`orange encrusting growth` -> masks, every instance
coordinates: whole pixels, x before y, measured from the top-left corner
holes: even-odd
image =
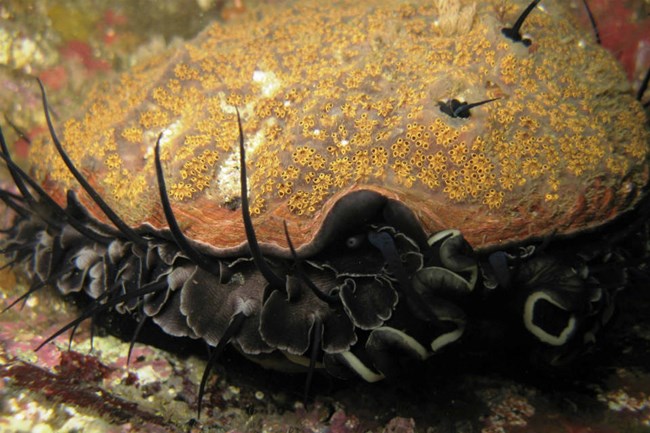
[[[644,112],[631,94],[622,71],[608,53],[593,43],[591,33],[579,29],[559,1],[547,1],[527,19],[524,29],[533,42],[529,48],[505,38],[500,29],[513,23],[527,2],[450,0],[396,2],[347,0],[327,3],[304,1],[264,8],[228,25],[215,24],[174,52],[140,65],[111,86],[98,86],[84,107],[83,116],[64,123],[64,144],[71,156],[114,207],[131,225],[147,222],[164,228],[154,179],[153,144],[163,131],[162,151],[170,197],[188,235],[218,248],[235,247],[245,240],[235,208],[239,195],[239,163],[235,106],[242,112],[247,146],[252,212],[262,240],[284,246],[282,220],[301,227],[293,230],[298,245],[310,241],[333,200],[351,189],[370,188],[402,200],[414,210],[428,230],[456,227],[477,247],[552,233],[566,233],[599,224],[633,205],[647,180],[648,131]],[[35,144],[41,173],[64,188],[78,189],[48,142]],[[438,102],[455,99],[473,102],[494,98],[498,100],[472,109],[470,119],[452,118],[439,111]],[[221,233],[226,218],[230,233]]]

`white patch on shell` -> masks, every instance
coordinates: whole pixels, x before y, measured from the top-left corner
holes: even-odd
[[[240,196],[240,192],[241,188],[240,183],[240,158],[238,153],[232,152],[226,159],[221,166],[217,176],[217,185],[216,190],[220,193],[222,202],[228,202],[235,198]]]
[[[240,171],[240,157],[238,145],[235,151],[231,152],[220,167],[217,177],[217,185],[216,190],[219,194],[222,202],[229,202],[241,196]],[[252,166],[251,161],[257,149],[264,143],[266,130],[277,123],[277,119],[271,118],[264,122],[264,123],[253,135],[245,137],[245,148],[248,172],[248,178],[250,179],[250,171]],[[249,185],[248,193],[250,194],[250,180]]]
[[[207,193],[209,197],[216,199],[223,203],[228,203],[241,196],[240,173],[240,158],[238,141],[233,148],[232,152],[224,157],[223,161],[215,173],[215,181],[213,185]],[[244,130],[244,142],[247,160],[247,166],[252,168],[251,159],[258,147],[264,143],[265,132],[267,128],[277,123],[277,120],[273,118],[268,119],[251,135],[251,131],[246,132],[246,119],[254,117],[254,105],[252,103],[242,107],[236,107],[228,103],[224,93],[219,93],[219,98],[221,102],[220,107],[223,112],[229,114],[236,115],[238,109],[240,113],[242,121],[242,126]],[[260,71],[256,71],[258,80],[263,80],[271,79]]]
[[[439,17],[433,24],[442,31],[445,36],[452,36],[458,34],[465,34],[469,32],[472,26],[476,10],[476,5],[474,4],[462,7],[459,0],[436,0],[434,1],[439,13]]]
[[[282,82],[278,78],[274,72],[270,71],[266,71],[254,70],[252,80],[259,85],[261,92],[262,96],[266,98],[273,97],[281,87]]]

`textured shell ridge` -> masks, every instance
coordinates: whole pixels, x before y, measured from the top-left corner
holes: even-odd
[[[647,180],[647,130],[643,127],[644,115],[612,58],[568,20],[560,2],[547,2],[527,20],[526,31],[535,38],[532,48],[505,39],[499,30],[513,21],[524,2],[349,2],[343,1],[328,9],[311,2],[299,2],[279,13],[263,8],[245,25],[214,24],[165,62],[155,59],[120,78],[116,91],[90,95],[86,116],[66,122],[62,136],[75,160],[99,176],[92,180],[130,224],[165,228],[153,183],[152,150],[156,137],[162,132],[161,148],[175,213],[190,238],[219,250],[240,251],[245,241],[238,214],[238,168],[235,105],[242,111],[251,178],[249,192],[261,241],[286,251],[281,228],[283,219],[296,227],[296,245],[301,246],[313,240],[333,201],[353,190],[369,189],[400,200],[415,211],[428,232],[457,226],[477,248],[553,233],[570,233],[599,225],[635,205]],[[440,111],[438,103],[458,98],[471,101],[499,98],[473,110],[470,119],[452,119]],[[54,194],[74,184],[45,141],[34,150],[46,154]]]

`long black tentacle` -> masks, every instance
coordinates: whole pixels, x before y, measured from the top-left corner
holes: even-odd
[[[25,185],[22,178],[18,174],[13,166],[12,162],[6,141],[3,133],[0,127],[0,148],[2,152],[2,156],[7,163],[9,172],[11,176],[14,183],[20,192],[22,196],[26,201],[32,208],[36,208],[35,200]]]
[[[502,33],[507,37],[515,42],[520,42],[527,46],[531,45],[531,41],[523,38],[520,32],[522,27],[525,20],[528,16],[541,0],[533,0],[525,9],[511,28],[503,28]]]
[[[594,16],[588,4],[587,0],[583,0],[583,3],[589,19],[593,30],[595,34],[595,38],[598,45],[601,45],[601,39],[598,27]]]
[[[645,75],[640,87],[639,88],[636,97],[637,101],[641,101],[644,95],[647,90],[650,83],[650,68],[648,68],[648,70]],[[645,104],[644,103],[644,107],[648,106],[649,102]]]
[[[74,327],[85,320],[95,315],[113,307],[123,302],[138,298],[148,294],[157,292],[167,288],[167,281],[161,281],[144,285],[138,289],[126,294],[117,297],[108,302],[96,306],[85,311],[78,317],[64,326],[46,339],[42,343],[38,345],[35,351],[39,350],[44,346],[68,330]]]
[[[136,327],[129,343],[129,349],[128,349],[126,365],[129,366],[131,357],[134,347],[135,343],[148,317],[143,311]]]
[[[197,419],[200,419],[203,398],[208,378],[212,369],[222,354],[228,343],[229,343],[233,336],[237,334],[246,318],[245,314],[240,312],[234,315],[219,342],[212,352],[204,370],[201,380],[199,388],[197,408]]]
[[[30,139],[24,131],[20,128],[8,117],[6,113],[5,112],[4,118],[7,123],[18,135],[20,139],[25,140],[28,144],[32,144]]]
[[[29,210],[18,204],[16,202],[17,199],[6,191],[0,190],[0,200],[4,203],[23,218],[27,218],[31,209]]]
[[[160,159],[160,142],[162,135],[161,133],[156,142],[155,149],[155,165],[161,203],[169,229],[179,249],[193,262],[202,269],[220,279],[219,266],[197,250],[191,245],[179,226],[172,209],[167,192],[162,166]]]
[[[89,229],[81,222],[60,206],[43,190],[41,186],[18,166],[12,160],[0,128],[0,158],[4,159],[14,182],[20,191],[23,197],[28,203],[30,208],[42,219],[50,225],[58,226],[64,221],[69,223],[73,228],[86,237],[98,243],[106,245],[111,242],[111,238],[102,235]],[[43,201],[42,203],[54,213],[60,217],[60,221],[53,220],[48,216],[37,211],[42,207],[36,200],[27,188],[26,183]]]
[[[469,118],[471,114],[470,109],[492,102],[501,98],[492,98],[474,103],[461,102],[456,99],[454,99],[444,102],[439,102],[439,107],[442,112],[448,115],[453,118]]]
[[[0,271],[4,270],[8,268],[13,268],[19,261],[18,259],[14,259],[0,266]],[[1,314],[2,314],[1,310],[0,313]]]
[[[308,370],[307,378],[306,378],[303,396],[303,403],[306,405],[314,375],[317,358],[320,352],[321,340],[323,329],[323,324],[321,319],[316,315],[312,330],[312,333],[310,359]]]
[[[91,305],[87,307],[84,311],[90,313],[91,323],[89,327],[90,331],[90,350],[93,351],[93,345],[95,321],[96,314],[99,312],[96,310],[97,306],[102,305],[106,299],[108,299],[111,295],[120,285],[120,281],[114,281],[110,288],[104,291],[101,295],[94,299]],[[70,332],[68,346],[68,350],[71,350],[74,337],[82,321],[78,321],[72,328]],[[106,303],[110,303],[109,299]]]
[[[21,295],[15,300],[12,302],[0,312],[2,314],[12,308],[21,301],[26,300],[33,294],[42,288],[55,283],[57,279],[65,274],[71,270],[67,268],[49,276],[50,277],[43,281],[34,282],[26,292]]]
[[[250,252],[253,258],[255,265],[270,285],[272,289],[278,290],[284,288],[285,284],[284,280],[275,274],[263,257],[253,226],[249,208],[246,167],[244,140],[243,132],[240,114],[236,108],[239,133],[240,168],[241,201],[242,211],[242,215]]]
[[[26,207],[32,212],[49,225],[54,226],[59,226],[63,221],[58,221],[52,218],[47,212],[43,212],[43,206],[38,203],[25,184],[24,178],[28,176],[15,164],[11,158],[2,129],[0,127],[0,158],[4,159],[11,177],[14,183],[20,192],[23,199],[26,203]],[[51,208],[55,213],[59,210],[63,212],[58,206],[51,206]],[[46,205],[50,205],[50,203],[46,203]]]
[[[38,83],[41,90],[43,107],[50,135],[56,147],[58,152],[68,169],[82,187],[121,233],[128,239],[143,249],[147,248],[147,242],[122,220],[110,207],[84,177],[75,166],[65,151],[55,131],[49,110],[45,89],[39,78]]]
[[[72,351],[72,346],[75,335],[79,325],[79,323],[72,327],[70,334],[68,338],[68,351]],[[94,330],[94,325],[95,324],[91,323],[90,330],[91,334],[90,337],[90,350],[92,353],[93,347],[93,341],[94,335],[93,328]]]
[[[28,209],[33,214],[50,226],[60,227],[62,221],[53,219],[48,213],[43,212],[43,206],[38,203],[26,187],[18,168],[6,154],[0,152],[0,158],[4,159],[8,169],[13,179],[15,184],[21,193],[22,198],[25,203],[24,209]]]
[[[453,113],[453,117],[469,117],[469,111],[473,108],[492,102],[501,98],[493,98],[473,103],[465,103],[455,109]]]
[[[35,245],[35,243],[31,243],[27,244],[14,244],[6,247],[2,249],[0,249],[0,254],[2,254],[6,255],[11,253],[32,251]]]
[[[23,202],[24,204],[24,197],[20,195],[7,190],[1,189],[0,190],[1,193],[2,191],[2,195],[7,197],[17,202]]]
[[[319,289],[311,279],[307,276],[302,267],[302,261],[298,256],[289,235],[286,221],[283,221],[285,236],[294,261],[297,272],[302,281],[305,283],[318,299],[330,305],[340,305],[342,300],[337,296],[328,294]]]
[[[120,287],[121,283],[120,281],[114,281],[114,283],[98,297],[92,302],[94,306],[100,305],[104,300],[108,298]],[[89,306],[87,311],[92,313],[91,317],[90,332],[90,349],[92,352],[94,345],[94,333],[96,317],[97,312],[93,311],[95,307]],[[79,326],[82,322],[77,322],[72,328],[70,333],[69,338],[68,350],[71,350],[74,337]],[[108,302],[110,303],[110,299]]]
[[[51,222],[51,225],[57,226],[62,222],[67,222],[78,232],[87,238],[99,244],[108,245],[113,239],[103,235],[90,229],[83,223],[73,216],[67,210],[60,207],[36,182],[11,160],[7,160],[4,155],[0,154],[0,158],[4,158],[7,165],[29,184],[29,185],[44,201],[46,205],[62,218],[60,221]],[[37,213],[40,218],[44,220],[43,216]]]
[[[12,302],[1,311],[0,310],[0,314],[4,314],[7,311],[11,309],[20,302],[27,299],[31,295],[43,287],[44,287],[51,282],[47,280],[45,281],[40,281],[36,283],[31,285],[29,289]]]

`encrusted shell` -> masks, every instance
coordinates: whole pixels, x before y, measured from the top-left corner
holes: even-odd
[[[285,247],[282,220],[287,220],[297,247],[313,239],[336,200],[354,190],[369,189],[399,200],[414,211],[428,232],[452,227],[459,229],[476,249],[553,233],[567,234],[598,225],[635,206],[648,179],[648,135],[644,111],[634,99],[616,60],[594,43],[592,34],[572,21],[563,1],[546,1],[527,18],[522,31],[533,41],[529,47],[506,38],[501,29],[512,25],[529,1],[415,0],[411,1],[351,0],[327,2],[305,1],[262,8],[228,24],[215,24],[191,41],[132,69],[113,83],[97,86],[83,107],[82,116],[59,125],[62,140],[73,161],[128,224],[166,228],[155,179],[153,147],[160,132],[165,176],[175,213],[186,236],[220,250],[231,250],[245,242],[240,210],[238,136],[235,107],[241,111],[248,159],[249,184],[254,223],[260,242]],[[60,202],[67,189],[79,190],[48,138],[34,142],[38,174]],[[441,111],[438,104],[454,99],[470,103],[499,98],[472,110],[470,118],[453,118]],[[88,197],[80,192],[81,201],[100,219],[104,219]]]

